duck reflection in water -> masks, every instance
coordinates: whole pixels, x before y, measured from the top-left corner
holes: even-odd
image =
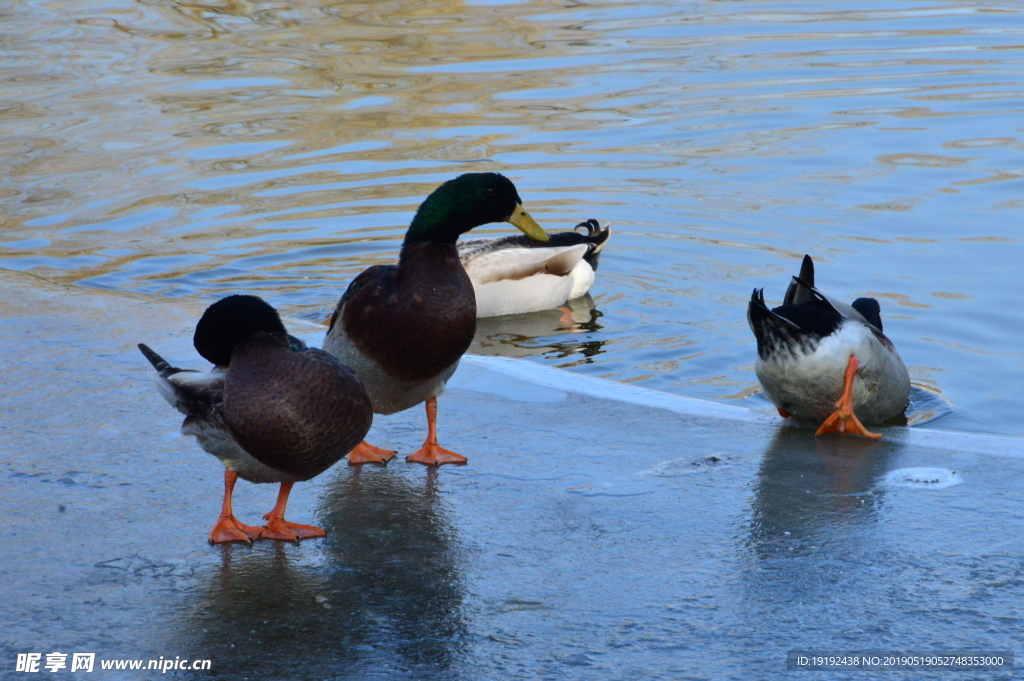
[[[462,649],[466,631],[463,609],[465,592],[461,572],[461,548],[436,491],[437,470],[427,470],[425,479],[406,479],[387,469],[357,467],[340,471],[326,492],[320,518],[328,536],[319,547],[286,547],[280,543],[250,548],[224,546],[222,565],[208,579],[182,632],[189,641],[188,649],[200,651],[228,675],[247,671],[250,678],[366,678],[367,674],[387,669],[389,679],[425,679],[446,676]]]
[[[836,543],[843,544],[874,523],[883,495],[876,490],[877,483],[887,470],[887,458],[894,450],[890,443],[857,438],[816,438],[812,430],[784,427],[779,429],[763,457],[756,484],[751,516],[750,544],[760,558],[778,558],[803,554],[811,546],[820,547]]]
[[[481,355],[511,357],[525,357],[548,354],[554,358],[568,358],[580,355],[580,363],[587,363],[596,355],[603,353],[604,340],[590,340],[602,327],[597,320],[602,316],[591,296],[587,295],[569,301],[559,308],[524,314],[478,319],[475,336],[469,352]]]

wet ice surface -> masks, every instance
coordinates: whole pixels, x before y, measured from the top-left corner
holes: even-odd
[[[337,466],[313,482],[296,486],[289,519],[323,525],[329,537],[300,545],[208,546],[204,539],[219,510],[222,467],[176,430],[181,420],[153,390],[135,343],[143,340],[181,366],[203,366],[188,343],[201,302],[61,289],[5,273],[0,308],[0,351],[8,361],[0,401],[0,501],[5,522],[1,659],[12,666],[16,652],[96,652],[100,658],[209,657],[212,673],[182,672],[180,678],[321,679],[753,679],[791,678],[784,668],[787,649],[1013,650],[1021,632],[1024,450],[1019,440],[887,428],[883,442],[814,436],[761,414],[712,405],[700,416],[698,402],[565,374],[563,385],[551,387],[554,373],[512,375],[515,366],[470,358],[440,402],[441,443],[469,457],[469,466],[432,471],[397,460],[386,468]],[[370,440],[408,454],[422,442],[426,420],[418,408],[376,421]],[[252,523],[273,505],[276,488],[242,483],[236,493],[236,513]],[[955,486],[926,483],[936,471],[956,472]],[[957,674],[956,678],[1011,679],[1012,673]],[[800,678],[843,678],[809,671]]]

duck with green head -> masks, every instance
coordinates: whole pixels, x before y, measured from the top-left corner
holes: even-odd
[[[535,240],[546,241],[549,237],[525,210],[513,182],[498,173],[467,173],[442,184],[420,206],[405,236],[397,265],[377,265],[366,270],[354,279],[334,310],[323,348],[356,371],[366,387],[375,413],[392,414],[426,401],[429,434],[423,446],[406,460],[429,465],[466,462],[465,457],[438,446],[436,435],[436,401],[474,337],[477,313],[473,285],[460,260],[456,244],[459,236],[481,225],[507,221]],[[396,453],[362,443],[348,455],[350,463],[386,462]]]

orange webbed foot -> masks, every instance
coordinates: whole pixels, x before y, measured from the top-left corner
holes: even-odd
[[[446,463],[461,465],[467,462],[466,458],[438,445],[436,433],[436,397],[430,397],[425,402],[428,425],[428,435],[422,447],[416,452],[406,458],[406,462],[412,462],[435,466],[439,466]]]
[[[267,523],[259,539],[270,539],[274,540],[298,542],[303,539],[325,537],[324,529],[314,526],[288,522],[282,517],[269,514],[265,516]]]
[[[209,535],[208,540],[211,544],[217,544],[236,541],[251,543],[260,537],[265,528],[246,525],[240,522],[232,515],[221,515]]]
[[[367,463],[380,464],[385,464],[397,455],[397,452],[381,448],[371,445],[365,441],[361,441],[347,456],[347,460],[350,465],[355,465]]]
[[[467,463],[467,459],[463,456],[446,449],[435,443],[427,442],[416,452],[406,458],[406,462],[422,463],[420,464],[438,466],[448,463],[459,465]]]
[[[780,416],[784,418],[788,418],[792,416],[792,414],[786,410],[780,407],[777,407],[777,410]]]
[[[852,406],[848,408],[837,406],[837,410],[831,415],[825,421],[815,434],[820,435],[836,432],[842,435],[849,434],[855,434],[874,439],[880,439],[884,436],[879,433],[874,433],[867,430],[852,411]]]
[[[287,482],[281,484],[277,502],[274,507],[263,517],[267,522],[260,538],[294,542],[298,543],[302,539],[324,537],[326,533],[322,528],[289,522],[284,519],[284,515],[290,493],[294,483]]]
[[[221,513],[215,525],[208,536],[208,541],[212,544],[226,543],[236,541],[250,543],[259,538],[264,528],[245,525],[241,523],[233,516],[232,503],[233,490],[238,477],[237,473],[225,467],[224,476],[224,494]]]
[[[816,432],[816,436],[836,432],[842,435],[848,433],[855,434],[874,439],[881,439],[884,435],[868,431],[859,420],[854,412],[852,395],[853,389],[853,380],[859,367],[859,363],[855,356],[850,356],[845,373],[843,394],[836,403],[836,411],[830,415]]]

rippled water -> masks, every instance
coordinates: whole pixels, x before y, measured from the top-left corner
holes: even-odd
[[[97,0],[88,2],[13,2],[3,8],[0,126],[2,145],[0,265],[64,282],[173,296],[251,291],[301,318],[324,319],[353,275],[370,264],[393,261],[413,209],[436,184],[464,171],[497,170],[514,179],[528,209],[551,231],[591,217],[614,223],[592,298],[574,305],[572,325],[555,312],[481,322],[475,352],[514,355],[677,393],[763,407],[752,368],[756,349],[745,320],[746,301],[756,285],[777,301],[805,251],[816,257],[821,288],[845,300],[868,294],[881,299],[886,331],[900,349],[915,382],[943,395],[957,410],[940,427],[1010,434],[1024,433],[1013,412],[1024,386],[1021,293],[1022,141],[1024,10],[1018,1],[600,2],[194,2]],[[943,402],[918,391],[920,419]],[[509,233],[498,225],[473,233]]]

